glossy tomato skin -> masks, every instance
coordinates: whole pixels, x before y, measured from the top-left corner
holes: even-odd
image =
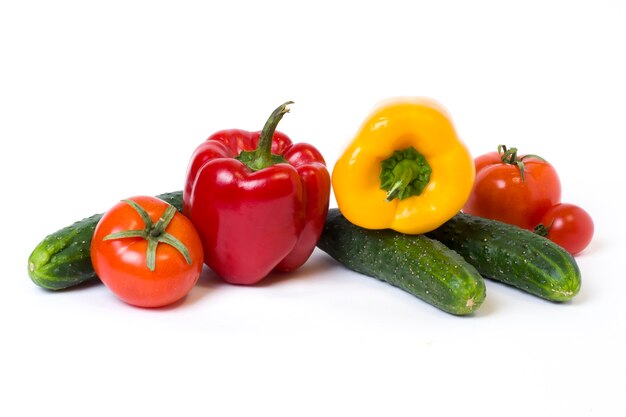
[[[125,202],[120,202],[106,213],[96,227],[91,247],[91,257],[95,272],[105,285],[122,300],[129,304],[141,307],[160,307],[176,302],[185,296],[195,285],[201,272],[203,263],[203,252],[200,239],[192,223],[180,213],[176,214],[168,225],[165,231],[180,240],[188,249],[192,261],[189,265],[183,255],[170,245],[159,242],[156,252],[156,262],[154,271],[150,271],[147,265],[146,256],[148,241],[142,238],[131,238],[104,240],[105,236],[122,231],[143,229],[146,225],[139,214]],[[147,211],[155,224],[163,214],[169,204],[154,197],[141,196],[131,198]]]
[[[524,166],[524,179],[522,180],[521,171],[517,165],[504,163],[497,151],[476,157],[475,164],[477,173],[473,189],[464,207],[462,212],[482,217],[497,220],[531,230],[538,224],[543,214],[551,207],[560,202],[561,194],[561,187],[558,175],[552,165],[544,161],[530,157],[523,160]]]
[[[582,208],[572,204],[562,203],[551,207],[543,216],[541,220],[541,225],[548,229],[547,238],[563,248],[573,255],[577,255],[587,247],[593,238],[594,230],[594,223],[591,216]]]
[[[488,166],[502,164],[501,156],[499,152],[490,152],[479,156],[474,159],[475,169],[476,173],[478,173]]]

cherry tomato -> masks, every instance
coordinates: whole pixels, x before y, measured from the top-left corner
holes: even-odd
[[[475,158],[476,177],[473,189],[463,209],[465,213],[496,220],[515,225],[526,229],[533,230],[540,220],[542,215],[552,206],[560,202],[561,194],[560,180],[556,171],[551,164],[539,157],[534,155],[517,156],[517,148],[508,149],[501,145],[498,152],[492,152]]]
[[[139,196],[119,202],[101,218],[95,230],[91,246],[91,258],[96,273],[107,287],[122,300],[130,304],[142,307],[158,307],[173,303],[186,295],[196,283],[201,272],[203,263],[203,251],[200,239],[192,223],[172,206],[161,200],[153,197]]]
[[[573,255],[579,254],[588,246],[592,239],[594,231],[594,224],[590,215],[584,209],[572,204],[561,203],[552,207],[543,215],[540,225],[535,229],[538,233],[543,235],[566,250]]]

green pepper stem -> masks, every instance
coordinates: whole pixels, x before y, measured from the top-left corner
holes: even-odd
[[[396,198],[403,200],[410,197],[420,195],[423,191],[429,182],[432,170],[426,158],[413,147],[410,147],[403,150],[397,150],[390,156],[381,162],[380,188],[386,192],[386,201],[389,202]]]
[[[390,202],[395,198],[399,196],[402,191],[414,180],[415,176],[414,171],[409,164],[404,164],[403,165],[401,161],[393,170],[396,180],[387,193],[386,201]]]
[[[271,162],[271,148],[274,134],[278,124],[284,115],[289,112],[288,105],[293,104],[293,101],[287,101],[274,110],[266,122],[262,130],[257,146],[257,156],[265,162]]]
[[[288,105],[293,104],[293,101],[287,101],[274,110],[266,122],[262,130],[255,150],[251,151],[242,151],[238,157],[236,158],[253,170],[256,171],[278,163],[286,163],[285,158],[280,155],[274,155],[271,151],[273,141],[273,137],[278,124],[284,115],[289,112]]]

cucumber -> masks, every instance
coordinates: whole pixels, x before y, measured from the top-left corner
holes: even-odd
[[[352,224],[336,209],[331,209],[328,214],[324,229],[318,244],[319,248],[348,268],[365,275],[379,279],[403,290],[446,312],[458,315],[467,315],[477,310],[484,300],[486,293],[484,280],[475,268],[467,262],[462,257],[439,242],[421,235],[408,235],[389,230],[368,230]]]
[[[39,243],[29,257],[28,262],[28,274],[32,281],[39,286],[51,290],[58,290],[72,287],[85,282],[98,280],[92,265],[90,255],[91,240],[96,226],[103,214],[97,214],[74,223],[47,236],[43,241]],[[172,205],[182,212],[182,191],[177,191],[156,196]]]
[[[566,251],[548,239],[527,230],[497,221],[460,213],[437,229],[426,234],[431,238],[438,240],[461,255],[484,276],[516,287],[527,292],[551,301],[561,302],[570,300],[579,292],[581,285],[581,274],[574,258]]]

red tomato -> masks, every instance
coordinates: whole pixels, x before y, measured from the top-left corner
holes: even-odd
[[[562,203],[551,207],[542,217],[538,232],[563,248],[573,255],[580,253],[588,246],[592,239],[594,231],[594,224],[590,215],[583,209],[575,205]],[[547,235],[544,231],[547,230]]]
[[[465,213],[509,223],[526,229],[533,230],[540,220],[542,215],[552,206],[560,202],[561,192],[560,180],[556,171],[549,163],[542,159],[533,155],[517,156],[517,149],[502,147],[504,151],[492,152],[475,158],[476,177],[473,189],[463,209]]]
[[[96,273],[108,288],[124,301],[130,304],[142,307],[158,307],[173,303],[186,295],[196,283],[201,272],[203,264],[203,251],[200,239],[192,223],[172,206],[162,200],[152,197],[138,196],[118,203],[102,217],[95,230],[91,246],[91,258]]]

